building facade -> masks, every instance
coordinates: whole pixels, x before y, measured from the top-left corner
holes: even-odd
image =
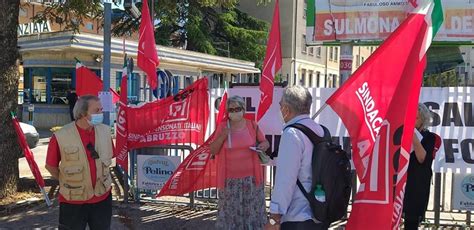
[[[340,57],[340,46],[306,46],[306,13],[307,5],[306,0],[293,0],[291,1],[279,1],[280,19],[280,27],[283,62],[281,73],[283,80],[287,80],[290,85],[299,84],[308,87],[338,87],[340,83],[339,63]],[[266,5],[257,5],[256,1],[252,0],[241,0],[239,7],[240,10],[250,15],[271,23],[275,4],[275,0]],[[353,55],[353,72],[365,61],[375,49],[375,47],[358,46],[354,46]]]

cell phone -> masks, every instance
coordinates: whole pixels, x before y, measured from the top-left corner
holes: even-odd
[[[256,147],[252,146],[248,148],[250,149],[257,152],[261,153],[264,152]]]

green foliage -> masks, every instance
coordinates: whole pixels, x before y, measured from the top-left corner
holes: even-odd
[[[221,39],[230,43],[230,56],[234,58],[256,62],[258,67],[261,67],[264,58],[266,45],[268,27],[266,23],[255,18],[251,17],[235,8],[219,14],[217,25],[215,29],[216,36],[216,40]]]
[[[247,15],[236,8],[238,0],[188,0],[189,4],[187,22],[185,26],[187,33],[187,49],[210,54],[224,56],[255,62],[259,68],[264,58],[268,27],[267,23]],[[65,28],[77,31],[86,19],[103,19],[103,11],[101,0],[67,0],[49,4],[43,12],[33,19],[37,21],[49,20],[65,25]],[[160,22],[155,30],[155,37],[157,44],[178,47],[182,46],[180,39],[178,22],[179,14],[176,0],[155,0],[154,12],[156,17]],[[128,35],[139,30],[140,19],[134,18],[127,13],[114,10],[115,15],[120,15],[113,20],[113,35],[118,36]],[[260,4],[266,4],[270,0],[255,0]],[[141,3],[137,3],[137,7],[141,9]]]
[[[450,70],[442,73],[434,74],[424,76],[423,82],[423,86],[428,87],[455,87],[461,85],[462,79],[459,77],[454,69]]]
[[[88,19],[101,19],[103,15],[103,7],[100,0],[68,0],[66,1],[61,1],[52,3],[48,3],[46,9],[41,13],[36,15],[33,19],[35,21],[44,21],[48,20],[52,21],[61,25],[65,25],[65,30],[71,30],[78,31],[80,25],[84,25],[84,21]]]

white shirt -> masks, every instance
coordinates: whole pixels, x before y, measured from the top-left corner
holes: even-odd
[[[311,165],[312,159],[313,144],[305,134],[295,128],[286,128],[289,124],[299,123],[308,127],[320,137],[324,137],[324,131],[322,127],[311,119],[308,115],[299,115],[288,122],[284,127],[279,146],[279,150],[277,160],[275,182],[274,189],[270,205],[270,213],[282,215],[281,222],[305,221],[313,218],[312,212],[308,201],[297,186],[296,182],[298,178],[306,190],[310,190],[312,179],[312,169]]]

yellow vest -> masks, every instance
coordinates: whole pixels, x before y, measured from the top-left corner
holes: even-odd
[[[85,201],[91,199],[94,195],[99,196],[103,195],[110,190],[111,184],[111,177],[109,169],[113,155],[113,149],[110,129],[108,126],[101,124],[94,127],[95,137],[95,149],[99,155],[99,159],[95,159],[96,167],[96,180],[95,189],[92,185],[89,163],[87,157],[86,152],[75,123],[73,122],[66,125],[56,132],[55,136],[58,142],[61,158],[59,166],[59,192],[66,200],[73,201]]]

